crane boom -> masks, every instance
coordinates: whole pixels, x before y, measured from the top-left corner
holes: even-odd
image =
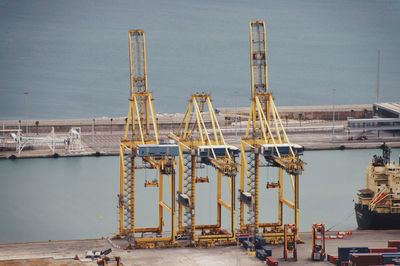
[[[252,97],[256,93],[268,93],[267,71],[266,40],[266,31],[264,21],[253,21],[249,23],[250,33],[250,41],[251,63],[251,75]]]
[[[143,30],[129,30],[129,43],[130,65],[131,92],[132,95],[135,92],[147,92],[147,79],[146,66],[145,43],[145,36]]]
[[[150,116],[149,111],[151,111],[151,95],[148,94],[147,85],[146,58],[145,39],[144,30],[129,30],[129,51],[130,73],[130,96],[131,106],[130,115],[132,115],[132,139],[139,138],[139,137],[145,142],[149,142],[150,132]],[[126,138],[127,138],[129,123],[127,123]],[[135,119],[137,119],[138,127],[135,127]],[[134,117],[135,109],[137,117]],[[158,142],[158,138],[154,141]]]

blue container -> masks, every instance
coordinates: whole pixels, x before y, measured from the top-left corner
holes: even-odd
[[[253,238],[249,236],[239,236],[241,237],[237,237],[237,241],[242,244],[243,244],[244,241],[247,240],[251,242],[253,241]]]
[[[382,254],[383,258],[383,263],[386,264],[400,264],[400,253],[384,253]]]
[[[242,237],[237,237],[237,241],[242,244],[243,242],[244,241],[248,239],[248,237],[240,236]]]
[[[246,249],[254,250],[254,244],[251,242],[247,240],[243,241],[243,247]]]
[[[179,147],[178,145],[170,144],[144,144],[142,145],[138,145],[136,146],[137,150],[137,156],[142,157],[159,157],[174,156],[178,156],[179,154]]]
[[[351,258],[351,254],[354,253],[369,253],[369,248],[367,247],[339,247],[338,250],[338,259],[341,261],[349,261]]]
[[[258,250],[256,250],[256,257],[263,261],[266,261],[267,256],[264,250],[260,249]]]
[[[272,256],[272,250],[266,245],[265,245],[261,247],[262,251],[263,249],[266,254],[267,256],[268,257]]]
[[[207,146],[198,146],[198,148],[197,152],[199,157],[214,157],[214,153],[216,157],[222,157],[226,156],[226,150],[231,156],[235,157],[239,155],[240,151],[239,149],[233,146],[215,145],[211,145]]]
[[[239,243],[243,243],[243,241],[248,240],[251,242],[252,242],[253,238],[249,236],[239,236],[238,238],[237,236],[237,240]]]
[[[291,147],[294,153],[302,156],[304,148],[301,146],[297,144],[263,144],[261,147],[261,154],[268,157],[271,156],[278,156],[278,151],[281,156],[289,155],[291,153],[290,151],[290,147]]]
[[[265,239],[261,236],[256,234],[255,237],[255,248],[258,249],[262,249],[260,248],[266,244]]]

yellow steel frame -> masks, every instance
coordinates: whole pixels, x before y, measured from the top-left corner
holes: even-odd
[[[191,189],[188,196],[190,202],[190,206],[185,206],[178,201],[178,234],[187,235],[192,239],[192,245],[205,245],[209,246],[217,244],[223,245],[235,243],[235,177],[237,173],[237,164],[234,158],[230,155],[215,113],[211,103],[211,99],[209,94],[202,93],[192,95],[187,110],[181,123],[176,133],[169,133],[169,137],[179,143],[179,159],[178,164],[179,168],[178,191],[179,194],[184,193],[183,186],[191,181]],[[212,156],[209,157],[210,164],[217,170],[217,223],[210,225],[198,225],[195,223],[196,195],[196,157],[197,147],[203,145],[224,145],[226,152],[225,158],[217,157],[212,148]],[[221,207],[226,208],[230,213],[230,233],[226,234],[222,233],[221,222]],[[228,186],[230,190],[230,203],[223,200],[221,196],[222,178],[223,175],[227,177]],[[192,213],[190,226],[183,225],[182,217],[184,209]],[[190,154],[190,158],[191,170],[189,174],[185,172],[184,154]],[[207,129],[204,118],[207,108],[211,124],[211,129]],[[210,230],[211,234],[204,234],[205,230]],[[202,231],[202,235],[196,234],[196,231]],[[194,122],[190,117],[194,116]]]
[[[123,138],[120,142],[120,180],[119,203],[119,232],[116,237],[124,237],[128,239],[133,247],[140,248],[160,247],[176,245],[175,214],[175,161],[174,157],[166,158],[142,157],[142,162],[150,164],[150,168],[158,170],[158,227],[153,227],[137,228],[135,225],[135,206],[136,200],[135,196],[136,170],[137,166],[135,161],[136,155],[137,145],[142,144],[159,144],[159,137],[156,118],[152,101],[152,97],[151,93],[147,92],[147,82],[145,48],[145,38],[143,30],[129,30],[129,37],[130,75],[131,84],[130,93],[130,103],[128,115],[126,121],[125,134]],[[159,235],[163,233],[163,209],[171,213],[171,237],[135,237],[139,233],[154,233]],[[171,207],[164,202],[163,194],[164,186],[164,175],[166,167],[173,169],[167,173],[168,184],[171,200]],[[150,131],[152,125],[152,131]]]
[[[299,176],[303,169],[303,163],[293,151],[290,146],[290,156],[281,156],[275,145],[278,156],[274,158],[274,165],[279,166],[279,178],[278,195],[278,221],[270,223],[261,223],[259,220],[259,186],[260,148],[262,144],[275,144],[290,143],[275,105],[272,96],[268,91],[265,31],[266,33],[264,21],[254,21],[249,23],[250,35],[250,50],[251,72],[252,100],[245,137],[241,141],[241,157],[240,190],[242,192],[253,190],[252,204],[247,207],[253,210],[254,219],[254,223],[245,223],[244,218],[245,203],[240,200],[240,232],[259,232],[259,229],[263,229],[262,235],[271,241],[271,243],[275,243],[283,238],[283,204],[294,210],[294,222],[298,229],[299,201]],[[289,174],[293,195],[293,202],[284,197],[283,184],[283,169]],[[251,150],[254,154],[254,173],[250,173],[245,154],[246,150]],[[276,136],[272,133],[274,129]]]

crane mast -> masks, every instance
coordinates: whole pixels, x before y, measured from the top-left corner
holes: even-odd
[[[249,24],[250,36],[250,50],[251,58],[250,56],[251,64],[251,76],[252,96],[256,93],[264,92],[268,92],[267,73],[266,45],[265,40],[265,31],[264,22],[256,21]]]
[[[264,21],[253,21],[249,23],[250,41],[251,94],[251,106],[245,135],[241,140],[241,154],[240,203],[240,231],[252,234],[260,234],[272,243],[283,242],[283,204],[294,210],[294,224],[298,227],[298,213],[299,193],[298,178],[303,170],[303,163],[298,156],[302,154],[303,148],[299,145],[290,143],[273,100],[272,94],[268,92],[267,68],[266,31]],[[263,156],[267,167],[277,167],[279,174],[277,182],[267,183],[266,189],[276,188],[278,192],[278,222],[260,222],[260,210],[265,209],[260,207],[259,195],[260,191],[260,181],[266,180],[260,177],[261,160]],[[292,188],[293,196],[292,200],[285,198],[283,189],[284,171],[288,174]],[[247,209],[247,223],[245,219],[245,209]]]
[[[250,51],[251,81],[251,93],[252,99],[256,94],[263,93],[268,93],[268,84],[267,67],[266,44],[266,32],[265,27],[263,21],[255,21],[249,24],[250,40]],[[269,123],[269,113],[267,101],[269,99],[265,99],[266,101],[261,102],[265,115]],[[255,128],[255,122],[253,126]]]
[[[144,30],[129,30],[129,51],[130,73],[130,100],[135,105],[131,107],[130,113],[136,111],[138,116],[138,127],[135,127],[135,123],[132,123],[132,139],[141,137],[140,133],[143,132],[143,137],[145,142],[150,140],[150,124],[149,111],[151,98],[151,94],[148,94],[147,85],[146,59],[145,40]],[[155,140],[158,144],[158,135]]]

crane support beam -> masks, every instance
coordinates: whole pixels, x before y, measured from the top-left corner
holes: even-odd
[[[172,208],[165,204],[165,203],[161,201],[160,200],[159,205],[171,213],[172,212]]]
[[[295,205],[294,203],[290,201],[285,198],[281,197],[283,198],[280,198],[280,202],[284,203],[286,205],[292,209],[295,209]]]
[[[231,211],[232,210],[231,205],[224,201],[225,200],[219,199],[218,202],[220,204],[223,206],[227,209]]]

